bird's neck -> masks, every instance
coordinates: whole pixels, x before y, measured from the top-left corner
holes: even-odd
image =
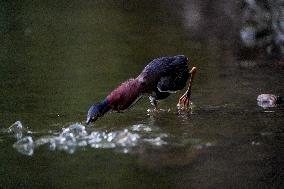
[[[135,78],[137,79],[132,79],[128,80],[123,83],[109,94],[106,98],[108,102],[111,109],[118,110],[123,110],[129,107],[138,97],[142,95],[143,84],[139,78]]]
[[[98,106],[99,106],[100,112],[102,115],[109,111],[110,109],[109,102],[106,98],[101,102],[100,102]]]
[[[140,93],[138,94],[142,93],[143,90],[142,90],[144,86],[144,82],[145,81],[141,80],[142,79],[138,77],[134,79],[130,81],[129,80],[130,89],[136,92],[136,93]]]

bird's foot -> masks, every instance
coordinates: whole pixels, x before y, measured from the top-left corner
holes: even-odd
[[[189,97],[188,96],[186,92],[183,96],[181,96],[177,105],[178,109],[186,109],[191,108],[192,103]]]
[[[181,96],[177,105],[178,107],[178,109],[189,109],[187,108],[191,109],[192,107],[192,103],[190,99],[191,95],[191,90],[193,82],[194,77],[196,73],[196,67],[193,67],[190,72],[191,76],[189,81],[189,85],[187,91]]]

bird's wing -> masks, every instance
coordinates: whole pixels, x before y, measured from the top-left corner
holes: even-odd
[[[161,92],[175,93],[176,91],[181,90],[185,87],[186,84],[190,74],[188,73],[188,69],[183,69],[185,70],[175,70],[178,72],[171,72],[166,75],[168,76],[161,77],[157,85],[158,90]]]
[[[183,55],[176,55],[178,56],[168,57],[162,57],[155,59],[148,64],[144,69],[141,74],[149,84],[153,84],[153,87],[157,88],[159,92],[169,92],[171,93],[184,88],[189,77],[190,76],[188,68],[188,63],[187,65],[188,59]]]

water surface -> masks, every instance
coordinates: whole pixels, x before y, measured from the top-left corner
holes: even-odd
[[[266,110],[257,106],[256,98],[258,94],[265,93],[284,94],[284,69],[281,63],[267,59],[260,53],[253,56],[244,55],[239,41],[238,12],[233,9],[234,4],[218,3],[214,5],[197,1],[116,1],[36,1],[25,1],[1,2],[0,17],[1,46],[0,53],[0,144],[1,148],[0,161],[0,188],[245,188],[283,188],[283,106]],[[130,110],[122,114],[109,113],[90,127],[84,125],[86,113],[90,105],[101,100],[114,88],[123,81],[138,74],[148,62],[158,56],[184,54],[190,57],[190,64],[197,66],[198,71],[194,85],[192,99],[195,106],[192,111],[186,112],[177,110],[176,103],[182,92],[172,95],[158,105],[166,111],[158,113],[150,113],[146,110],[152,107],[146,97]],[[49,139],[59,139],[65,131],[73,125],[80,127],[82,136],[73,133],[67,150],[64,141],[54,147]],[[22,136],[8,131],[8,128],[18,120],[23,125]],[[18,148],[24,138],[27,145],[32,138],[32,153]],[[97,132],[96,141],[90,142]]]

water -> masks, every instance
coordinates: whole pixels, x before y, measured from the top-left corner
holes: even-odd
[[[0,188],[247,188],[283,188],[283,106],[265,109],[258,106],[256,98],[260,93],[284,94],[283,81],[283,63],[267,59],[261,51],[247,53],[241,46],[238,19],[239,12],[234,3],[225,3],[220,1],[213,3],[192,1],[143,1],[39,1],[35,2],[27,1],[0,2],[0,28],[1,36],[0,61],[0,147]],[[86,113],[90,105],[101,100],[115,87],[124,80],[136,76],[151,59],[161,56],[183,54],[190,57],[191,65],[197,66],[198,70],[193,88],[192,98],[194,105],[190,112],[177,110],[176,105],[182,92],[172,95],[164,101],[159,103],[160,108],[167,111],[155,112],[147,111],[151,106],[146,97],[126,113],[112,113],[106,115],[92,126],[84,125]]]

